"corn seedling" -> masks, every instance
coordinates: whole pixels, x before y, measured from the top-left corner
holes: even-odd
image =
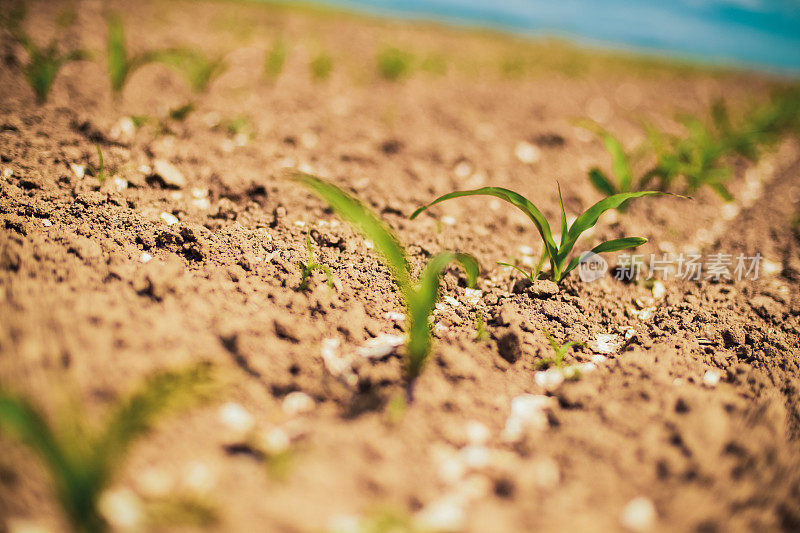
[[[97,508],[101,494],[111,485],[133,443],[149,432],[158,418],[167,413],[194,403],[204,387],[210,384],[210,369],[206,366],[199,366],[188,370],[165,372],[154,375],[132,393],[118,400],[111,408],[103,427],[96,426],[92,418],[79,409],[68,417],[60,417],[57,423],[51,425],[39,409],[26,399],[0,388],[0,430],[27,445],[40,459],[50,475],[59,505],[75,531],[90,533],[108,531],[108,526]]]
[[[571,252],[581,234],[593,227],[604,212],[618,207],[626,201],[641,197],[665,194],[657,191],[643,191],[615,194],[600,201],[592,206],[582,214],[568,227],[559,187],[559,201],[561,209],[561,233],[558,245],[554,238],[549,224],[539,209],[525,197],[510,190],[496,187],[485,187],[479,189],[453,192],[439,197],[432,202],[417,209],[409,218],[413,219],[431,206],[453,198],[481,195],[497,197],[510,203],[518,208],[532,220],[543,241],[545,256],[548,258],[553,281],[560,282],[580,263],[580,255],[568,261]],[[627,237],[608,241],[598,245],[590,251],[595,254],[619,251],[625,249],[638,247],[648,241],[643,237]]]
[[[406,310],[408,339],[406,356],[404,362],[404,371],[408,386],[407,393],[411,399],[414,379],[420,374],[431,350],[432,338],[429,322],[438,296],[440,277],[451,262],[458,262],[466,273],[468,286],[474,286],[479,270],[478,261],[470,254],[444,252],[435,256],[427,263],[419,276],[415,280],[412,275],[406,251],[392,230],[357,199],[335,186],[308,174],[296,173],[294,179],[314,192],[327,202],[338,215],[352,224],[367,238],[371,240],[384,261],[401,293]]]
[[[14,39],[21,44],[28,54],[28,61],[23,66],[24,76],[34,92],[38,104],[42,104],[46,101],[55,80],[62,66],[68,62],[88,59],[90,55],[86,51],[77,49],[69,50],[63,52],[59,50],[58,42],[54,37],[45,48],[39,47],[27,34],[22,28],[22,21],[25,15],[24,4],[17,9],[13,9],[3,16],[3,25],[7,27]],[[58,25],[67,24],[68,21],[58,21]]]
[[[563,344],[559,344],[547,329],[542,329],[543,332],[554,353],[553,357],[540,359],[535,365],[537,369],[544,369],[552,367],[562,368],[564,356],[574,347],[579,347],[585,345],[581,342],[575,341],[568,341]]]
[[[396,81],[409,74],[411,69],[414,58],[412,54],[393,47],[384,49],[378,54],[376,59],[378,71],[383,78],[392,81]]]
[[[325,274],[329,288],[333,290],[334,286],[332,275],[330,269],[327,265],[320,263],[316,261],[316,255],[314,251],[309,233],[306,233],[306,245],[308,253],[308,259],[306,263],[298,262],[299,266],[301,269],[301,281],[297,291],[303,292],[309,289],[309,282],[315,270],[320,270]]]
[[[313,80],[320,81],[327,79],[330,75],[333,69],[333,58],[328,54],[323,52],[318,55],[311,61],[309,66]]]
[[[103,153],[98,143],[95,146],[98,156],[98,166],[88,165],[88,169],[90,174],[98,179],[101,184],[104,183],[108,176],[107,175],[105,163]]]
[[[199,51],[188,49],[173,49],[154,53],[155,60],[172,68],[182,74],[194,92],[199,93],[207,92],[212,82],[227,70],[227,64],[222,56],[210,57]]]
[[[133,55],[128,54],[125,40],[124,27],[121,19],[117,16],[110,16],[107,23],[107,48],[109,76],[113,95],[118,98],[121,94],[126,82],[135,71],[146,64],[156,61],[160,52],[156,51],[148,51]]]
[[[634,179],[634,162],[643,154],[642,146],[628,154],[620,140],[599,125],[592,122],[583,121],[578,125],[595,133],[600,139],[611,158],[611,175],[609,176],[598,167],[594,167],[589,170],[588,176],[591,184],[602,194],[606,196],[637,191],[641,189],[641,180]],[[623,203],[616,209],[620,212],[625,210],[627,203]]]
[[[266,54],[264,65],[264,72],[267,77],[271,79],[275,79],[280,75],[284,68],[288,51],[283,39],[277,39],[270,50]]]

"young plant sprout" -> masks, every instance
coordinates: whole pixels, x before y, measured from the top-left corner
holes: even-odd
[[[508,202],[522,210],[533,222],[543,240],[544,248],[543,257],[547,257],[550,263],[552,279],[558,284],[580,263],[580,255],[569,261],[569,256],[579,237],[587,230],[593,227],[604,212],[619,207],[622,203],[635,198],[665,194],[657,191],[643,191],[615,194],[596,203],[582,214],[568,227],[559,187],[559,201],[561,209],[561,236],[557,245],[547,221],[537,207],[525,197],[507,189],[496,187],[485,187],[479,189],[453,192],[439,197],[432,202],[417,209],[409,218],[413,219],[430,207],[443,201],[464,196],[485,195],[497,197]],[[626,237],[603,242],[590,251],[596,254],[638,247],[648,241],[641,237]]]
[[[156,61],[160,52],[156,51],[149,51],[130,56],[128,53],[125,41],[124,28],[122,21],[117,15],[109,17],[107,24],[107,48],[109,76],[113,95],[118,98],[121,94],[125,84],[131,75],[139,68],[149,63]]]
[[[315,253],[311,241],[310,233],[306,233],[306,245],[308,253],[308,258],[307,263],[300,262],[299,265],[301,269],[301,281],[297,291],[303,292],[309,289],[309,282],[314,270],[320,270],[325,274],[329,288],[333,290],[334,286],[332,275],[330,269],[327,265],[317,262]]]
[[[595,133],[601,140],[604,146],[611,157],[611,176],[609,176],[598,167],[594,167],[589,170],[588,177],[595,189],[605,196],[609,196],[641,190],[641,180],[647,180],[646,176],[637,181],[634,177],[633,165],[635,160],[641,156],[643,146],[628,154],[620,140],[599,125],[592,122],[585,121],[578,124]],[[628,203],[622,203],[616,210],[624,211]]]
[[[107,178],[106,171],[103,154],[99,144],[96,144],[95,146],[98,156],[99,163],[98,167],[90,166],[89,169],[92,175],[96,177],[101,184],[104,183]]]
[[[108,526],[98,510],[99,497],[115,480],[126,455],[135,441],[149,432],[158,418],[171,411],[191,405],[198,399],[203,388],[211,383],[210,370],[207,366],[198,366],[184,371],[172,371],[155,374],[130,394],[114,403],[102,427],[94,425],[93,417],[81,412],[53,423],[48,422],[43,413],[29,401],[0,387],[0,430],[24,443],[38,456],[50,475],[59,504],[74,531],[92,533],[108,531]]]
[[[264,72],[267,77],[271,79],[277,78],[283,70],[285,64],[288,51],[283,39],[277,39],[274,43],[271,49],[267,52],[264,63]]]
[[[414,381],[420,374],[431,350],[432,342],[429,320],[438,297],[439,279],[451,262],[458,262],[466,273],[468,286],[474,286],[479,270],[478,262],[471,254],[443,252],[430,259],[417,279],[413,277],[409,265],[406,251],[392,230],[357,199],[335,186],[309,174],[297,173],[293,178],[299,183],[310,189],[327,202],[337,214],[355,226],[363,235],[374,243],[374,247],[382,257],[401,293],[406,310],[408,336],[404,372],[408,384],[407,393],[411,400]]]
[[[397,48],[385,48],[377,56],[377,68],[382,77],[390,81],[396,81],[409,73],[411,69],[414,58],[410,53],[401,50]]]
[[[61,52],[55,37],[45,48],[40,48],[25,32],[22,28],[22,21],[25,15],[24,4],[17,9],[11,10],[1,18],[14,39],[21,44],[28,54],[28,62],[22,67],[26,79],[36,96],[37,103],[41,105],[46,101],[58,73],[62,66],[68,62],[88,59],[89,55],[87,51],[76,49]],[[70,23],[59,21],[58,26]]]
[[[154,57],[157,61],[171,67],[181,73],[185,78],[194,92],[199,93],[207,92],[212,82],[227,70],[227,64],[222,56],[209,57],[197,50],[185,49],[174,49],[157,52]]]
[[[309,66],[313,80],[320,81],[327,79],[330,75],[333,69],[333,59],[329,54],[322,52],[312,60]]]
[[[554,353],[554,356],[550,358],[544,358],[538,361],[535,365],[537,369],[545,369],[553,366],[557,368],[562,368],[564,356],[574,347],[579,347],[584,345],[584,343],[576,341],[568,341],[563,344],[559,344],[547,329],[542,330],[548,341]]]
[[[528,281],[533,282],[538,279],[546,257],[546,247],[543,248],[540,259],[536,266],[529,272],[520,267],[516,259],[513,264],[506,262],[497,262],[498,265],[509,267],[523,274],[523,275]]]

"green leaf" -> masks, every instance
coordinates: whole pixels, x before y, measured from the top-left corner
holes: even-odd
[[[480,268],[477,259],[470,254],[447,252],[443,252],[433,257],[426,265],[419,278],[418,283],[407,303],[409,310],[409,334],[408,353],[409,357],[406,363],[406,377],[412,379],[418,376],[430,351],[431,337],[428,320],[435,306],[438,296],[440,278],[447,266],[453,262],[459,263],[465,271],[468,285],[474,288]]]
[[[372,240],[375,248],[384,258],[387,266],[403,294],[407,297],[411,291],[411,282],[405,250],[391,229],[358,200],[337,187],[311,175],[298,172],[294,174],[293,179],[313,191],[328,203],[337,214],[358,228],[365,237]]]
[[[606,198],[596,203],[579,216],[572,225],[569,230],[569,238],[562,247],[557,257],[557,262],[560,266],[564,262],[581,234],[595,225],[602,214],[610,209],[614,209],[629,200],[642,197],[669,194],[657,191],[640,191],[636,192],[621,193]]]
[[[558,186],[558,191],[560,210],[561,234],[559,247],[563,245],[567,238],[568,226],[564,207],[562,197],[561,188],[560,190],[560,183]]]
[[[603,142],[612,159],[612,170],[617,182],[619,186],[619,190],[626,192],[630,190],[632,179],[632,173],[627,155],[621,143],[614,136],[607,132],[602,135]]]
[[[615,239],[607,241],[595,247],[590,252],[596,254],[607,252],[613,252],[637,247],[647,242],[647,239],[639,237],[627,237],[625,238]],[[572,271],[580,262],[582,254],[572,260],[564,271],[565,275]]]
[[[524,212],[533,222],[540,234],[546,246],[551,257],[556,257],[557,252],[557,248],[552,236],[550,226],[542,214],[534,204],[521,195],[507,189],[496,187],[485,187],[479,189],[464,191],[458,191],[443,195],[428,204],[417,209],[410,217],[412,220],[425,210],[434,205],[450,199],[467,196],[482,195],[493,196],[504,200],[514,205]]]
[[[606,196],[611,196],[617,192],[615,187],[600,169],[596,168],[592,168],[589,172],[589,177],[592,184],[598,191]]]

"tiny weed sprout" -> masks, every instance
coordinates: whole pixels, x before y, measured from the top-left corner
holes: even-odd
[[[99,144],[96,144],[95,146],[98,156],[98,160],[99,162],[97,167],[90,166],[89,168],[91,172],[91,174],[95,176],[101,184],[104,183],[107,178],[106,172],[106,168],[102,151]]]
[[[308,253],[308,258],[307,263],[300,262],[299,266],[301,269],[301,281],[297,291],[303,292],[309,290],[309,282],[314,271],[319,270],[325,274],[329,288],[333,290],[334,286],[332,275],[330,269],[327,265],[317,262],[315,253],[312,244],[310,234],[306,232],[306,245]]]
[[[510,190],[496,187],[485,187],[479,189],[453,192],[439,197],[432,202],[417,209],[409,218],[414,219],[425,210],[434,205],[450,199],[467,196],[486,195],[496,197],[506,201],[519,208],[532,220],[544,243],[544,255],[549,261],[553,281],[560,282],[573,270],[577,267],[580,261],[580,255],[568,262],[570,254],[578,239],[585,231],[595,226],[599,218],[604,212],[619,207],[622,203],[635,198],[665,194],[658,191],[642,191],[616,194],[608,197],[593,205],[582,214],[568,227],[559,187],[559,201],[561,209],[561,233],[558,245],[554,238],[549,224],[539,209],[525,197]],[[618,251],[639,246],[648,241],[640,237],[628,237],[607,241],[598,245],[590,251],[595,254]]]
[[[91,533],[107,531],[108,527],[98,508],[101,494],[113,483],[126,455],[135,441],[149,432],[158,418],[171,411],[189,406],[197,401],[206,386],[211,384],[210,367],[198,366],[187,370],[158,373],[146,380],[144,384],[112,405],[103,427],[96,426],[90,416],[80,411],[66,419],[62,416],[56,424],[49,423],[41,411],[27,400],[0,387],[0,431],[23,442],[37,455],[50,475],[59,504],[75,531]]]
[[[413,55],[393,47],[382,50],[377,56],[377,67],[380,74],[383,78],[392,81],[396,81],[409,74],[412,66],[413,59]]]
[[[264,72],[267,77],[271,79],[277,78],[280,75],[284,68],[288,52],[286,45],[282,39],[277,39],[270,50],[266,54],[264,65]]]
[[[320,81],[327,79],[330,75],[333,69],[333,58],[328,54],[323,52],[319,54],[311,61],[309,66],[313,80]]]
[[[575,341],[568,341],[563,344],[559,344],[547,329],[542,329],[543,332],[553,350],[554,356],[550,358],[544,358],[538,361],[535,365],[537,369],[545,369],[553,366],[560,369],[563,365],[564,356],[574,347],[579,347],[585,345],[581,342]]]
[[[438,295],[440,278],[450,263],[458,262],[466,273],[468,285],[474,287],[479,271],[478,262],[472,255],[460,253],[443,252],[431,258],[417,279],[413,278],[405,249],[391,229],[357,199],[335,186],[308,174],[296,173],[294,179],[314,192],[328,203],[335,213],[355,226],[363,235],[374,243],[374,248],[382,257],[401,293],[406,310],[408,335],[404,371],[408,386],[407,395],[412,399],[413,383],[422,370],[432,347],[431,329],[429,323]]]
[[[7,27],[15,40],[21,44],[28,54],[28,61],[24,64],[23,69],[26,80],[34,92],[38,105],[45,103],[55,80],[62,66],[68,62],[88,59],[89,55],[87,51],[76,49],[61,52],[55,37],[45,48],[40,48],[25,32],[22,28],[22,21],[25,15],[24,6],[9,12],[3,16],[3,25]],[[59,22],[59,27],[63,23]]]

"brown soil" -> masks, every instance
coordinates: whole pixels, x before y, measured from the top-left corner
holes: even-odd
[[[654,504],[656,516],[642,526],[657,531],[800,531],[800,236],[791,226],[800,202],[800,149],[787,140],[757,166],[737,161],[732,187],[741,213],[731,219],[719,198],[703,190],[693,200],[641,199],[622,215],[608,214],[585,243],[627,234],[650,238],[642,253],[699,248],[707,252],[761,254],[780,268],[764,271],[757,281],[665,281],[666,295],[655,300],[647,283],[567,280],[556,294],[522,284],[494,262],[520,256],[519,246],[540,247],[533,228],[523,216],[497,203],[472,198],[448,203],[411,222],[407,216],[420,204],[450,190],[491,184],[515,189],[533,199],[552,221],[557,215],[556,182],[560,183],[569,213],[577,214],[600,198],[585,180],[587,166],[608,163],[601,145],[571,126],[572,119],[592,115],[632,144],[640,135],[636,120],[646,117],[670,128],[676,110],[704,113],[715,96],[741,102],[765,97],[772,82],[753,75],[701,70],[571,50],[566,45],[522,43],[500,36],[237,3],[97,2],[76,2],[77,20],[66,41],[98,51],[94,62],[69,63],[58,77],[49,104],[38,108],[19,70],[25,54],[4,35],[0,82],[0,382],[30,393],[41,405],[54,406],[49,391],[68,382],[97,410],[151,371],[210,360],[230,382],[217,401],[168,422],[135,449],[118,484],[146,497],[145,472],[157,472],[173,485],[201,491],[220,513],[215,529],[227,531],[320,531],[345,515],[363,515],[385,505],[423,516],[442,504],[466,511],[466,531],[612,531],[637,525],[628,503],[641,496]],[[446,274],[435,351],[402,418],[388,422],[386,406],[402,389],[400,359],[355,359],[345,372],[357,376],[350,382],[333,377],[322,359],[322,348],[334,338],[345,356],[381,333],[401,334],[401,327],[386,315],[403,311],[387,271],[358,235],[282,174],[287,165],[310,170],[358,194],[395,228],[418,264],[438,250],[473,252],[485,268],[479,284],[490,342],[475,342],[475,313],[457,269]],[[186,44],[227,55],[229,67],[205,95],[197,96],[170,70],[153,64],[135,73],[119,102],[112,101],[104,73],[104,13],[112,8],[124,13],[131,49]],[[4,439],[0,441],[0,525],[26,517],[57,531],[64,528],[43,473],[26,451]],[[246,407],[261,430],[279,427],[294,436],[292,465],[283,478],[269,477],[263,456],[235,446],[242,438],[221,422],[218,410],[227,401]],[[596,335],[615,334],[626,341],[591,371],[548,392],[534,382],[535,362],[550,354],[543,327],[559,339],[589,342],[567,358],[569,364],[596,360]],[[420,71],[397,83],[379,80],[372,61],[384,43],[444,57],[449,69],[441,77]],[[554,396],[542,427],[533,427],[514,443],[501,438],[513,398],[526,393]],[[191,99],[198,107],[184,122],[171,121],[172,135],[146,124],[130,136],[114,134],[121,116],[158,115]],[[331,292],[318,272],[309,293],[296,292],[309,229],[320,261],[331,267],[338,288]],[[33,3],[25,27],[43,43],[49,37],[60,2]],[[275,81],[262,77],[263,55],[279,34],[290,45],[286,68]],[[95,141],[121,180],[76,177],[69,164],[96,164]],[[247,115],[253,134],[241,144],[210,122]],[[313,82],[306,64],[321,49],[335,58],[331,79]],[[281,404],[291,391],[304,391],[316,401],[313,410],[289,416]],[[144,168],[169,160],[186,181],[173,188]],[[537,58],[519,75],[504,76],[499,66],[511,53]],[[538,163],[524,164],[513,153],[521,140],[542,150]],[[484,447],[479,438],[476,421],[490,430]],[[176,215],[179,223],[168,226],[161,213]],[[199,468],[210,481],[192,483]]]

